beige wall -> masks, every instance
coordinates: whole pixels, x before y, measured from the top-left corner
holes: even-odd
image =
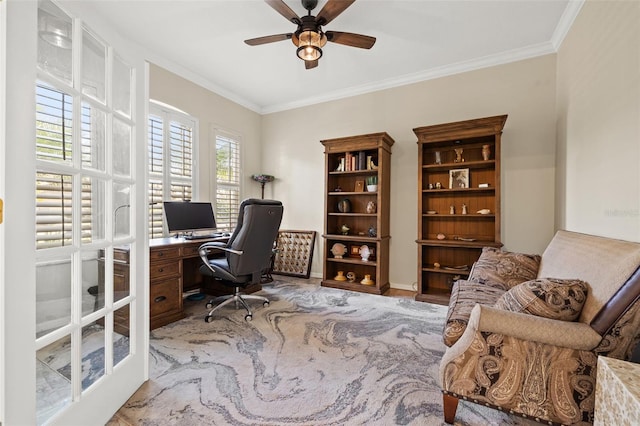
[[[556,211],[558,228],[636,241],[640,240],[640,1],[590,1],[586,2],[558,52],[557,91],[558,116],[557,205]]]
[[[417,144],[412,129],[421,126],[502,114],[509,114],[503,134],[503,208],[502,238],[506,249],[540,253],[554,233],[555,122],[555,81],[556,59],[555,54],[537,58],[456,75],[307,107],[264,115],[262,129],[264,170],[279,178],[273,185],[274,197],[283,200],[287,214],[283,224],[284,228],[323,231],[324,160],[321,139],[384,131],[388,132],[396,141],[392,149],[391,243],[390,280],[393,287],[408,288],[416,282],[417,272]],[[320,237],[311,272],[320,276],[323,246]]]
[[[198,119],[200,144],[197,148],[198,172],[198,192],[195,197],[199,200],[213,200],[214,188],[211,184],[215,177],[214,170],[210,168],[210,147],[215,146],[214,129],[218,128],[239,135],[242,139],[242,167],[244,171],[243,190],[244,197],[260,196],[259,185],[250,179],[251,174],[261,173],[261,119],[260,115],[181,77],[151,63],[149,73],[149,95],[151,99],[163,102],[179,109]]]

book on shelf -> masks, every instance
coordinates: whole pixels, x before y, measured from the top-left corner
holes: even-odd
[[[358,170],[365,170],[366,168],[366,155],[364,151],[359,151],[358,156]]]

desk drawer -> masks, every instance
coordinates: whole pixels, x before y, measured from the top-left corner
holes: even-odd
[[[181,304],[182,298],[180,278],[174,278],[150,285],[150,317],[154,317],[171,311],[181,310]]]
[[[183,257],[199,257],[199,254],[198,250],[200,246],[201,245],[190,245],[183,247]]]
[[[177,259],[172,261],[164,262],[154,262],[150,263],[150,281],[153,281],[159,278],[181,275],[181,261]]]
[[[152,248],[149,254],[151,262],[168,258],[180,258],[180,247],[165,247],[163,248]]]

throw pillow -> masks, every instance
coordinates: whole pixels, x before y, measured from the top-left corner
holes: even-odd
[[[468,280],[473,282],[477,282],[488,285],[500,287],[507,290],[523,282],[531,280],[536,278],[540,264],[541,256],[504,251],[491,247],[484,247],[480,256],[474,265]]]
[[[587,296],[588,284],[578,279],[566,279],[542,278],[522,283],[514,287],[501,296],[494,305],[495,308],[516,312],[526,313],[542,317],[567,321],[574,321],[579,317]]]

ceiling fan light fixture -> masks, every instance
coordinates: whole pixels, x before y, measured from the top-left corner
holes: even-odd
[[[322,55],[322,47],[327,43],[327,39],[325,35],[322,31],[317,31],[308,30],[302,32],[297,36],[298,42],[297,56],[301,59],[307,61],[311,61],[318,60]]]

